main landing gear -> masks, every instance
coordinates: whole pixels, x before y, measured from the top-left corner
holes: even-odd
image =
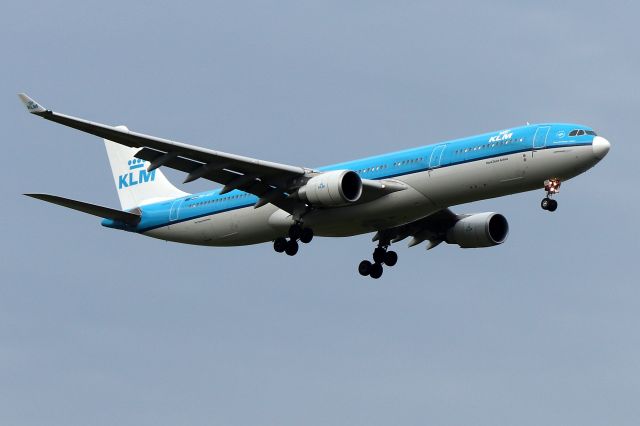
[[[557,209],[558,205],[557,201],[551,198],[553,195],[558,194],[561,183],[560,179],[550,179],[545,181],[544,186],[545,191],[547,192],[547,196],[541,201],[541,208],[548,211],[553,212]]]
[[[299,224],[295,224],[290,227],[288,232],[289,238],[280,237],[275,240],[273,246],[275,251],[279,253],[285,252],[288,256],[293,256],[298,253],[299,247],[298,241],[307,244],[313,239],[313,232],[311,228],[304,228]]]
[[[359,273],[363,276],[369,276],[372,278],[377,279],[381,277],[383,272],[383,263],[391,267],[397,263],[398,257],[397,253],[393,251],[388,251],[388,243],[384,244],[380,243],[373,253],[373,263],[368,260],[364,260],[359,264],[358,269]]]

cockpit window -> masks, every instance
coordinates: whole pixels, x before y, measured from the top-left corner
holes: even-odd
[[[569,134],[570,137],[576,136],[589,135],[595,136],[597,135],[594,131],[590,130],[574,129]]]

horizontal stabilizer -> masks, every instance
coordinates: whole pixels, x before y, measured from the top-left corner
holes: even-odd
[[[139,214],[114,209],[61,197],[47,194],[24,194],[24,195],[76,210],[96,216],[122,222],[129,225],[135,226],[140,222],[141,218]]]

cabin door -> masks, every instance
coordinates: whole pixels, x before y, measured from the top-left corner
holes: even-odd
[[[437,145],[433,150],[430,157],[429,164],[429,168],[432,169],[439,167],[440,167],[442,161],[443,153],[446,147],[446,145]]]
[[[183,199],[177,199],[172,203],[170,211],[170,222],[176,221],[179,217],[179,211],[182,204],[185,200]]]
[[[551,127],[549,126],[542,126],[537,128],[533,139],[532,148],[533,151],[545,148],[547,141],[547,137]]]

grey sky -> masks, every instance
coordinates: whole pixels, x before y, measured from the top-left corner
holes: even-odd
[[[0,425],[164,425],[187,424],[242,425],[480,425],[517,424],[637,425],[640,420],[640,364],[638,260],[638,134],[640,57],[637,48],[639,7],[633,2],[570,1],[482,2],[210,2],[162,5],[116,1],[105,2],[7,2],[0,17],[0,47],[4,59],[0,74],[4,159],[2,168],[0,323]],[[589,124],[613,143],[609,156],[594,170],[562,186],[559,210],[552,216],[539,208],[542,191],[455,207],[458,212],[499,211],[509,218],[512,234],[503,246],[482,250],[399,248],[400,261],[377,282],[357,276],[356,265],[372,251],[370,236],[345,239],[317,239],[293,258],[275,254],[269,245],[227,249],[181,246],[102,228],[94,218],[22,197],[23,192],[47,192],[117,207],[118,203],[101,140],[27,115],[14,94],[24,90],[45,105],[63,112],[193,144],[295,165],[316,166],[532,122],[565,121]],[[184,186],[192,192],[209,188],[205,181]]]

